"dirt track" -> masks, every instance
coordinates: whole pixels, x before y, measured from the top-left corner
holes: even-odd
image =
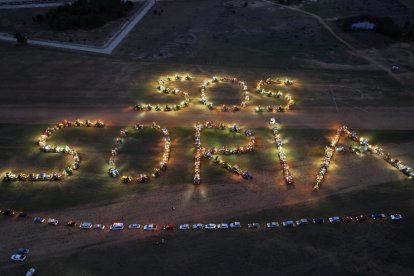
[[[196,108],[191,107],[177,112],[135,112],[130,105],[86,106],[77,107],[75,111],[73,107],[60,107],[30,106],[31,116],[27,117],[27,107],[3,105],[0,111],[0,123],[39,124],[52,124],[64,119],[88,118],[92,119],[96,118],[104,120],[110,124],[123,126],[137,122],[149,122],[156,121],[165,126],[191,126],[198,121],[206,121],[210,120],[239,123],[251,127],[265,127],[271,117],[281,118],[282,122],[286,128],[301,129],[301,128],[334,129],[342,125],[355,129],[378,129],[413,130],[414,126],[411,119],[414,109],[410,107],[404,108],[381,108],[341,107],[337,109],[333,107],[307,108],[299,108],[286,113],[255,113],[253,105],[246,110],[235,113],[209,112],[207,108],[197,104]]]

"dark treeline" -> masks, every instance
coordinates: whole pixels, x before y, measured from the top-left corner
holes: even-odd
[[[133,4],[131,1],[111,0],[77,0],[71,4],[67,4],[48,11],[45,15],[41,14],[36,15],[33,19],[34,21],[39,22],[46,21],[51,28],[62,31],[63,30],[76,29],[80,28],[87,29],[96,28],[101,26],[110,21],[118,19],[122,17],[133,8]]]
[[[301,4],[302,2],[302,0],[279,0],[277,1],[279,4],[286,5],[290,5]]]

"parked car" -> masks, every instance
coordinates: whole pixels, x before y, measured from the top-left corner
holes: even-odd
[[[272,125],[276,123],[276,119],[274,117],[270,118],[269,124],[270,123]]]
[[[402,218],[403,218],[401,214],[391,214],[390,216],[391,220],[395,221],[402,220]]]
[[[271,229],[279,227],[279,223],[277,222],[270,222],[266,223],[267,228],[270,228]]]
[[[258,223],[249,223],[248,226],[249,229],[256,229],[260,228],[260,224]]]
[[[40,217],[35,217],[34,220],[35,223],[42,223],[46,220],[44,218]]]
[[[171,231],[175,229],[175,225],[169,224],[167,224],[163,226],[163,230],[167,231]]]
[[[314,224],[323,224],[324,223],[324,219],[320,217],[315,217],[317,218],[313,218],[313,220],[312,220]]]
[[[123,230],[124,228],[124,223],[120,222],[116,222],[110,225],[110,230],[112,231],[119,230]]]
[[[26,272],[25,276],[30,276],[34,275],[35,271],[36,271],[35,268],[31,268]]]
[[[26,272],[25,276],[30,276],[34,275],[35,271],[36,271],[35,268],[31,268]]]
[[[385,219],[386,217],[386,215],[384,214],[372,214],[372,219],[377,220]]]
[[[235,229],[241,228],[241,223],[237,221],[235,222],[230,223],[230,228]]]
[[[155,231],[157,228],[157,226],[153,224],[147,224],[146,226],[145,224],[143,230],[146,231]]]
[[[12,209],[6,209],[2,211],[2,214],[5,216],[11,216],[15,214],[15,211]]]
[[[72,220],[70,220],[65,224],[68,226],[72,227],[76,225],[76,222]]]
[[[25,212],[20,212],[18,215],[18,217],[23,218],[27,218],[28,216],[29,215]]]
[[[361,214],[355,218],[357,221],[366,221],[368,219],[365,215]]]
[[[79,226],[80,229],[91,229],[93,225],[91,222],[81,222]]]
[[[190,225],[188,224],[181,224],[179,227],[180,230],[189,230],[190,229]]]
[[[11,256],[11,260],[16,261],[17,261],[21,262],[26,260],[26,255],[18,254],[14,254]]]
[[[229,227],[230,226],[226,223],[221,223],[217,225],[217,227],[218,229],[227,230]]]
[[[141,225],[140,227],[140,224],[134,223],[133,224],[129,224],[128,227],[130,229],[140,229]]]
[[[308,224],[308,219],[304,218],[301,219],[296,221],[296,224],[299,225],[304,225]]]
[[[21,255],[25,255],[29,254],[30,250],[26,248],[19,248],[16,253],[17,254]]]
[[[93,227],[93,229],[98,230],[104,230],[105,229],[105,225],[103,224],[94,224]]]
[[[58,225],[59,221],[56,219],[50,218],[47,220],[47,224],[54,226]]]
[[[345,222],[352,222],[355,220],[350,216],[344,216],[343,218],[342,216],[342,221]]]
[[[333,216],[335,217],[330,217],[329,220],[330,223],[337,223],[341,221],[340,217],[338,216]]]
[[[294,222],[292,220],[289,220],[285,221],[282,223],[283,227],[293,227],[294,226]]]
[[[216,227],[216,224],[210,223],[205,225],[204,224],[204,228],[208,230],[211,230],[216,229],[217,225]]]
[[[203,224],[199,223],[195,224],[192,225],[192,229],[196,230],[201,229],[203,229]]]

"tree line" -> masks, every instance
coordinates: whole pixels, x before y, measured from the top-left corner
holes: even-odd
[[[77,0],[77,1],[52,9],[45,14],[38,14],[32,19],[36,22],[41,22],[46,21],[51,28],[60,31],[75,29],[90,29],[99,27],[110,21],[112,21],[124,17],[127,12],[133,9],[133,4],[131,1],[113,0]]]

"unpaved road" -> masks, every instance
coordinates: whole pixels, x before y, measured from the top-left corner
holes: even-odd
[[[253,105],[246,110],[234,113],[210,112],[204,106],[197,104],[177,112],[137,112],[133,110],[131,105],[114,105],[85,106],[79,105],[75,108],[71,106],[30,106],[31,115],[27,116],[27,106],[2,105],[0,112],[0,123],[39,124],[53,124],[64,119],[74,120],[78,118],[89,119],[101,119],[113,125],[131,125],[137,122],[150,122],[155,121],[168,127],[179,126],[192,126],[198,121],[212,121],[236,122],[251,127],[266,127],[271,117],[280,117],[285,128],[334,129],[344,124],[353,129],[377,129],[414,130],[412,119],[414,112],[412,107],[399,108],[383,107],[376,108],[370,107],[363,108],[359,107],[339,107],[337,111],[336,107],[326,107],[300,108],[284,113],[255,113]]]
[[[375,66],[388,74],[392,78],[399,82],[399,83],[404,84],[405,82],[395,74],[393,73],[391,69],[385,66],[371,57],[365,52],[357,49],[338,35],[325,21],[324,19],[317,15],[303,10],[295,7],[279,4],[272,2],[266,1],[281,8],[284,8],[305,14],[312,17],[318,21],[326,30],[340,42],[352,51],[353,54],[367,61],[371,64]]]

